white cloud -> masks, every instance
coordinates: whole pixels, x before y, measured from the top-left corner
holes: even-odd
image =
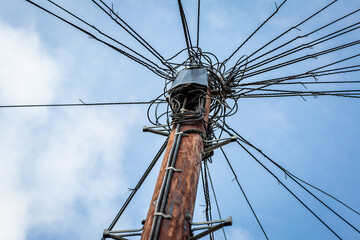
[[[1,86],[0,91],[0,96],[2,101],[6,101],[12,103],[17,102],[40,101],[49,101],[53,96],[54,90],[59,81],[60,74],[55,60],[41,49],[41,42],[33,31],[22,29],[15,30],[1,23],[0,24],[1,33],[0,38],[0,50],[1,54],[0,59],[0,82]]]
[[[104,217],[104,212],[112,211],[114,201],[119,195],[123,182],[121,178],[121,153],[126,145],[125,140],[132,122],[138,116],[137,112],[131,108],[126,110],[127,120],[121,120],[110,108],[98,109],[66,109],[57,111],[46,109],[0,109],[0,239],[17,240],[27,239],[30,230],[44,232],[51,230],[55,235],[71,230],[78,239],[84,239],[101,234],[101,229],[105,227],[98,224]],[[62,70],[58,66],[62,64],[47,52],[34,31],[23,29],[13,29],[0,22],[0,100],[2,104],[21,103],[51,103],[64,82]],[[81,221],[79,228],[73,227]]]

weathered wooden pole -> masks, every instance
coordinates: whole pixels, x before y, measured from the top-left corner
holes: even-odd
[[[206,134],[204,123],[201,119],[197,121],[182,123],[180,129],[174,126],[169,137],[169,141],[167,147],[158,177],[145,223],[142,235],[140,240],[186,240],[190,237],[191,231],[191,226],[187,218],[189,217],[192,220],[195,204],[198,183],[204,145],[202,137],[199,132]],[[164,177],[169,169],[168,162],[174,148],[174,143],[177,134],[188,130],[188,133],[180,138],[180,142],[174,168],[171,171],[175,170],[172,175],[170,184],[170,188],[167,197],[165,211],[162,213],[156,213],[157,203],[162,186],[164,183]],[[206,97],[204,111],[205,109],[204,120],[208,120],[211,99]],[[156,221],[160,222],[158,233],[154,238],[154,215]]]

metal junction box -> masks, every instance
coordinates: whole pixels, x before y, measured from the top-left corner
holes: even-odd
[[[185,69],[180,72],[174,81],[171,87],[170,92],[179,87],[195,84],[196,85],[200,85],[197,87],[203,87],[206,89],[208,86],[208,82],[207,69],[205,68],[192,68],[190,69]]]

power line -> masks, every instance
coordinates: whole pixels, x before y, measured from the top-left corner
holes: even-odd
[[[197,50],[199,47],[199,41],[200,25],[200,6],[201,8],[200,0],[198,0],[198,6],[197,21],[197,45],[196,43]]]
[[[192,52],[191,54],[192,49],[192,45],[191,38],[188,26],[185,15],[181,0],[178,0],[179,13],[180,13],[181,20],[184,34],[186,44],[189,57],[190,61],[192,58]]]
[[[248,56],[243,60],[238,63],[240,64],[246,60],[246,59],[250,58],[263,49],[268,46],[272,43],[279,39],[288,33],[292,30],[296,29],[298,30],[300,26],[308,21],[319,14],[325,10],[337,1],[338,0],[335,0],[333,1],[310,16],[296,25],[292,27],[291,27],[287,30],[270,41],[254,52]],[[254,60],[250,60],[252,61],[256,60],[257,58],[254,59]]]
[[[144,173],[135,187],[131,192],[130,194],[110,225],[107,230],[110,231],[112,230],[119,219],[135,195],[137,191],[142,185],[153,168],[162,154],[165,150],[168,142],[168,138],[167,138],[148,167]],[[102,240],[106,239],[103,236]]]
[[[239,64],[240,64],[246,60],[248,62],[245,64],[243,64],[238,67],[243,67],[249,63],[253,62],[273,52],[282,48],[299,39],[307,38],[315,33],[316,33],[338,22],[347,18],[360,11],[360,9],[358,9],[356,10],[351,12],[339,18],[312,31],[306,34],[302,35],[300,35],[277,47],[253,59],[249,60],[248,59],[249,57],[245,58],[244,61],[240,61]],[[233,66],[236,67],[236,66],[237,65]]]
[[[30,0],[24,0],[30,3],[40,9],[55,17],[87,35],[91,38],[111,48],[127,57],[141,65],[145,67],[160,77],[167,79],[171,79],[171,78],[168,73],[164,72],[160,69],[144,61],[113,45],[95,36],[95,35],[84,29],[71,22],[49,10],[41,6]]]
[[[225,59],[223,63],[225,64],[227,62],[244,46],[256,33],[259,30],[274,16],[278,13],[279,9],[288,1],[286,0],[284,0],[278,7],[276,4],[276,9],[274,13],[269,16],[256,30],[251,34],[249,36],[234,52],[226,59]]]
[[[239,181],[237,176],[228,158],[223,149],[224,148],[220,148],[221,151],[224,157],[232,172],[235,178],[234,178],[238,185],[249,207],[256,220],[264,235],[267,240],[269,239],[263,227],[254,210],[243,188]]]
[[[0,108],[27,108],[46,107],[79,107],[98,106],[103,106],[122,105],[145,105],[152,104],[155,102],[153,101],[147,101],[145,102],[108,102],[88,103],[74,103],[54,104],[31,104],[11,105],[0,105]],[[158,101],[155,103],[164,103],[167,101]]]
[[[309,190],[305,187],[292,176],[294,174],[287,174],[291,172],[288,171],[269,157],[258,148],[246,140],[241,136],[233,129],[229,127],[228,127],[227,124],[224,125],[240,138],[240,140],[257,151],[258,152],[277,167],[281,170],[288,176],[298,185],[302,188],[319,202],[333,213],[343,221],[349,226],[359,233],[360,233],[360,231],[350,223],[346,220],[339,214],[320,199],[316,196]],[[256,160],[264,167],[264,165],[257,159],[242,145],[238,142],[239,145],[244,149]],[[276,179],[279,181],[278,177]]]
[[[207,166],[205,166],[207,170],[208,175],[211,187],[213,194],[217,209],[218,213],[220,219],[222,219],[222,217],[220,209],[216,195],[212,180],[209,168],[207,164],[205,165]],[[224,228],[222,228],[223,233],[224,237],[225,240],[227,240],[227,238],[226,233]]]
[[[160,62],[166,66],[172,71],[173,71],[172,67],[167,63],[162,55],[157,51],[140,35],[122,19],[118,14],[114,12],[113,8],[110,8],[104,1],[100,0],[99,0],[103,5],[106,9],[99,4],[96,0],[91,0],[94,4],[106,14],[117,24],[122,28],[129,34],[144,47],[157,58]]]
[[[306,49],[312,48],[315,46],[333,39],[356,30],[360,28],[360,26],[355,26],[360,24],[360,22],[351,25],[344,28],[312,41],[298,46],[286,51],[259,62],[253,65],[249,66],[247,66],[246,71],[249,71],[265,65],[290,55]],[[246,77],[246,73],[244,77],[245,78]],[[318,56],[313,56],[316,57]]]

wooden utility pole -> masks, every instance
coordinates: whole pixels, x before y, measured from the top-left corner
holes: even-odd
[[[182,123],[180,129],[174,126],[169,137],[169,141],[167,147],[158,177],[145,223],[142,235],[140,240],[186,240],[190,237],[191,231],[191,225],[188,220],[192,220],[195,204],[199,176],[203,154],[204,145],[202,137],[200,133],[206,134],[204,123],[201,119],[197,121]],[[163,184],[166,171],[173,171],[170,184],[170,189],[166,197],[166,207],[164,213],[155,213],[158,198]],[[169,169],[168,165],[169,157],[174,146],[174,140],[178,134],[182,134],[182,132],[189,132],[184,135],[183,133],[180,143],[175,165],[173,169]],[[205,110],[204,120],[208,120],[211,99],[206,98],[204,110]],[[157,237],[151,236],[155,217],[155,221],[160,221],[159,231]]]

